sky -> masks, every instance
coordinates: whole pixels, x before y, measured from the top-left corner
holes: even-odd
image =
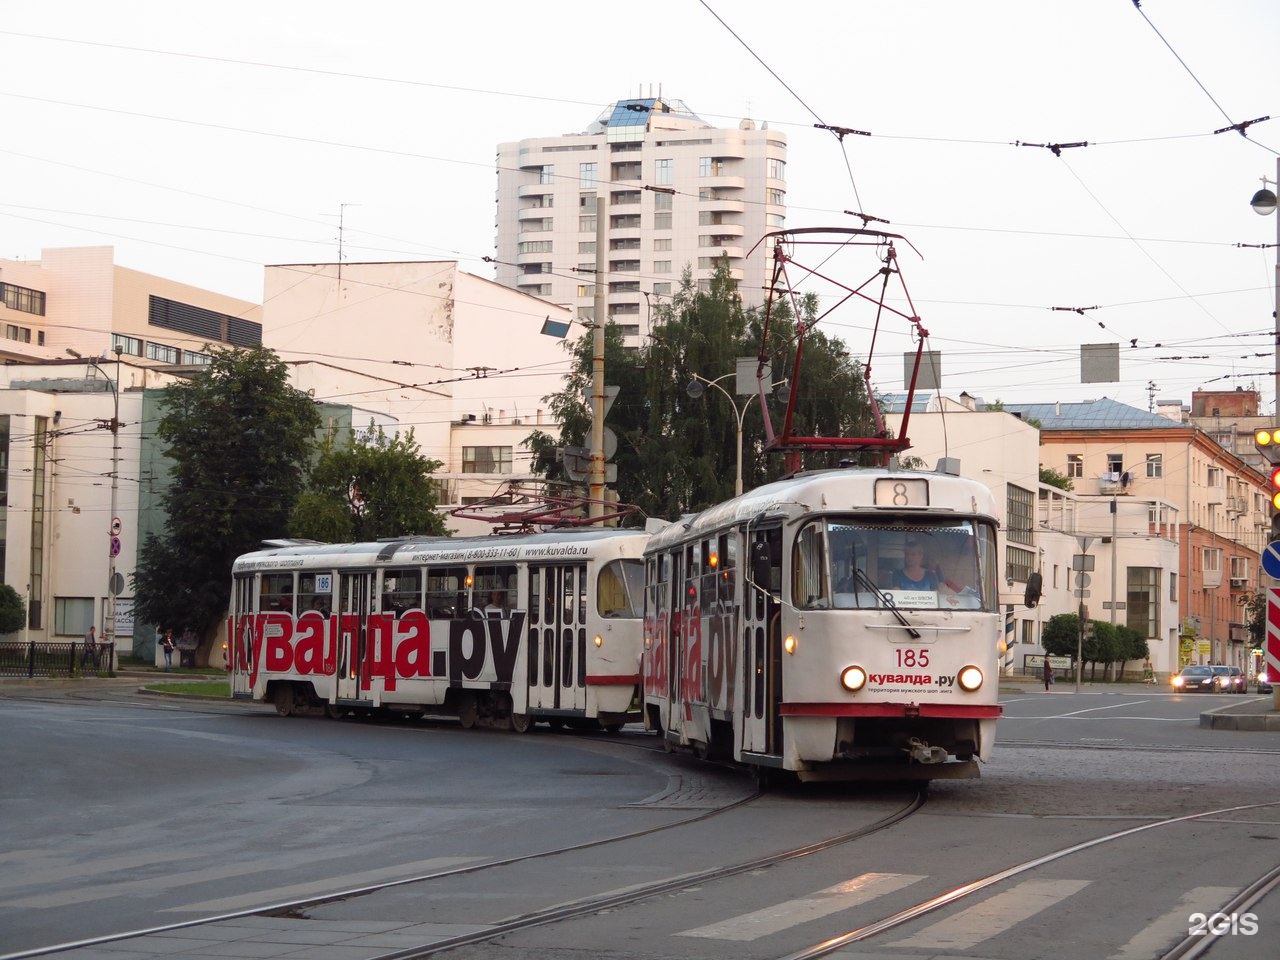
[[[787,227],[860,226],[845,210],[873,214],[910,242],[897,245],[902,275],[931,350],[942,351],[943,392],[1019,404],[1110,397],[1146,410],[1154,399],[1190,402],[1193,389],[1260,389],[1265,413],[1274,410],[1276,247],[1279,216],[1259,217],[1248,201],[1276,172],[1280,138],[1280,5],[1271,0],[1024,0],[877,2],[651,0],[643,5],[491,2],[476,4],[273,0],[200,5],[146,0],[51,0],[12,7],[0,25],[0,102],[6,130],[0,152],[0,258],[37,260],[46,247],[112,245],[117,264],[260,303],[266,263],[452,259],[478,276],[492,278],[496,144],[581,131],[613,100],[662,92],[720,127],[748,118],[788,134]],[[872,382],[882,391],[902,389],[900,351],[913,348],[903,325],[877,343]],[[1080,383],[1080,345],[1120,343],[1120,381]],[[865,360],[871,337],[864,318],[832,315],[823,327]],[[862,263],[840,278],[859,284],[875,266]],[[816,123],[868,132],[838,139]],[[1270,115],[1275,119],[1220,133],[1216,130]]]

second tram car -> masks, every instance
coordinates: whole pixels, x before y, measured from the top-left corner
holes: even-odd
[[[645,647],[643,661],[645,723],[670,746],[753,765],[761,779],[789,770],[801,779],[924,779],[978,776],[977,759],[988,759],[1001,709],[996,699],[1003,627],[997,601],[996,523],[992,494],[981,483],[941,473],[852,468],[803,474],[762,487],[673,524],[652,537],[646,550]]]
[[[637,703],[642,632],[643,531],[595,529],[470,538],[416,538],[361,544],[323,544],[285,540],[236,559],[229,627],[232,696],[274,703],[279,712],[371,713],[377,711],[456,715],[465,728],[481,722],[525,731],[533,722],[594,722],[608,729],[639,718]]]

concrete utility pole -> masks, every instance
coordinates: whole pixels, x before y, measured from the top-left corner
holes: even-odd
[[[606,291],[606,206],[602,190],[597,187],[596,208],[596,256],[593,334],[592,385],[592,418],[589,489],[590,501],[588,516],[593,519],[600,519],[604,513],[605,484],[604,423],[605,384],[605,328],[607,308]]]

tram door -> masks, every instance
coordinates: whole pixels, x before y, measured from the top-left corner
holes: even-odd
[[[747,546],[749,577],[744,577],[744,594],[741,643],[742,647],[743,692],[742,705],[742,750],[776,755],[781,753],[781,732],[779,712],[782,684],[781,639],[782,539],[781,528],[760,529],[751,530]]]
[[[587,592],[587,568],[585,564],[530,566],[527,665],[529,709],[586,712]]]
[[[338,609],[337,695],[340,700],[368,699],[368,692],[362,689],[363,672],[365,668],[365,648],[367,641],[367,625],[366,620],[373,588],[373,572],[339,574]]]

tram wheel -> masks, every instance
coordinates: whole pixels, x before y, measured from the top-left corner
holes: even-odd
[[[533,718],[527,714],[517,713],[513,712],[510,717],[510,724],[513,731],[521,734],[526,733],[531,729],[534,724]]]
[[[274,694],[273,701],[278,715],[286,717],[292,715],[295,707],[293,690],[291,686],[287,684],[283,684],[277,688]]]
[[[461,726],[465,729],[471,729],[475,727],[478,721],[478,706],[475,697],[468,694],[463,696],[459,704],[458,715]]]
[[[334,704],[326,704],[324,707],[324,714],[327,719],[339,720],[347,715],[346,709]]]

